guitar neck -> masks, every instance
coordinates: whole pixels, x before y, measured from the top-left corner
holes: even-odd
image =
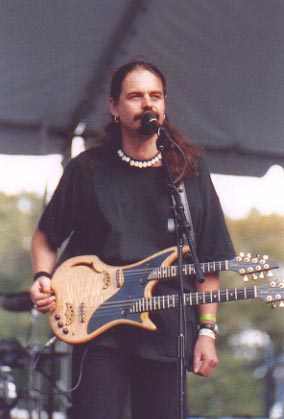
[[[258,298],[257,292],[258,286],[254,286],[252,287],[247,287],[201,292],[191,292],[183,295],[185,306],[192,306],[201,304],[225,302],[243,300]],[[134,302],[129,309],[129,313],[133,314],[137,313],[159,311],[178,307],[178,300],[179,296],[175,294],[169,295],[156,296],[149,298],[143,298]]]
[[[149,276],[149,280],[159,279],[163,279],[167,278],[170,279],[174,279],[178,277],[178,266],[174,265],[164,267],[158,267],[152,270]],[[209,273],[220,272],[229,270],[229,263],[226,259],[225,261],[209,262],[199,264],[203,273]],[[183,267],[183,274],[186,276],[195,275],[195,268],[193,264],[184,264]]]

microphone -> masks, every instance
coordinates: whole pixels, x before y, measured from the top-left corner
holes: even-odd
[[[162,127],[163,126],[159,123],[157,115],[153,112],[151,111],[147,111],[142,115],[141,120],[141,133],[147,135],[157,133],[159,134],[159,132]]]

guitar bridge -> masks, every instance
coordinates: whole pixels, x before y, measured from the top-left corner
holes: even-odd
[[[70,303],[66,303],[65,319],[66,317],[65,325],[68,326],[73,322],[75,317],[75,313],[73,305]]]

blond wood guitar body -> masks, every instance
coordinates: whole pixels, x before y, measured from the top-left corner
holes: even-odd
[[[132,325],[154,331],[156,327],[149,317],[149,312],[159,310],[176,308],[176,300],[170,296],[153,297],[153,289],[159,281],[177,278],[178,274],[177,266],[173,265],[177,258],[177,250],[175,246],[159,252],[137,263],[122,267],[110,266],[102,262],[98,257],[91,255],[86,255],[74,257],[62,263],[54,273],[51,284],[57,303],[55,311],[50,315],[50,325],[55,335],[60,339],[68,343],[75,344],[87,342],[111,328],[120,324]],[[279,266],[272,262],[268,263],[267,259],[251,259],[239,256],[229,261],[201,263],[202,272],[206,273],[230,270],[235,271],[242,275],[251,274],[255,272],[269,271]],[[191,294],[187,305],[200,304],[214,301],[221,301],[218,296],[205,301],[205,295],[193,293],[195,297],[193,302]],[[195,274],[194,264],[183,265],[183,274],[186,276]],[[188,248],[184,248],[184,252],[188,252]]]

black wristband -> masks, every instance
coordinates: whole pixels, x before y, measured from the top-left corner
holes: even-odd
[[[36,281],[39,277],[44,276],[51,279],[52,275],[49,273],[45,271],[38,271],[40,272],[36,272],[33,277],[33,281]]]

